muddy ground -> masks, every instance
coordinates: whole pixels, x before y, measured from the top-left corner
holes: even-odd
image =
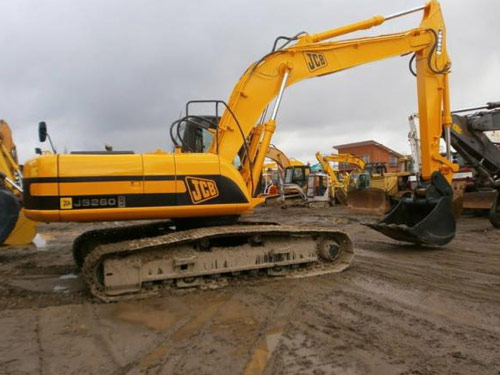
[[[92,225],[61,224],[41,225],[37,248],[1,248],[0,256],[0,374],[386,374],[500,374],[500,231],[494,231],[486,218],[462,217],[459,222],[457,239],[444,248],[420,248],[395,242],[363,226],[359,222],[376,219],[349,214],[338,208],[318,209],[264,207],[257,210],[255,218],[289,223],[311,223],[333,226],[350,234],[355,243],[356,258],[351,268],[340,274],[320,276],[306,279],[266,279],[209,291],[185,291],[143,301],[103,304],[90,298],[77,275],[70,252],[72,238]]]

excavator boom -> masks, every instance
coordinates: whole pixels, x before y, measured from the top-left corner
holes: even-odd
[[[454,167],[451,162],[440,156],[439,142],[443,127],[451,126],[451,116],[449,111],[448,70],[451,65],[446,48],[446,31],[438,1],[431,1],[425,6],[423,18],[419,28],[405,32],[375,37],[357,38],[339,41],[326,41],[331,35],[335,37],[378,25],[384,22],[385,18],[381,16],[374,17],[362,22],[317,34],[300,36],[296,45],[271,52],[250,66],[235,86],[227,104],[230,109],[225,111],[218,126],[217,144],[211,146],[214,152],[218,149],[221,157],[231,161],[236,156],[271,100],[277,97],[277,109],[285,88],[306,79],[326,75],[382,59],[416,53],[418,101],[419,106],[422,146],[422,175],[425,180],[430,180],[432,172],[439,171],[451,182]],[[264,124],[263,140],[270,140],[276,124],[272,116],[270,120]],[[254,175],[261,173],[254,168]]]
[[[291,172],[293,175],[298,174],[305,174],[305,171],[310,168],[303,163],[295,159],[290,159],[284,152],[280,150],[274,145],[270,145],[266,154],[266,158],[273,160],[275,162],[278,169],[279,177],[277,182],[271,184],[264,189],[264,195],[266,198],[266,204],[268,204],[275,201],[281,203],[285,198],[285,183],[286,175]],[[298,181],[292,180],[293,185]]]

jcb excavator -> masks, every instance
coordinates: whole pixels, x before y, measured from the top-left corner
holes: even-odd
[[[348,154],[339,154],[323,155],[318,152],[315,155],[318,161],[321,165],[325,173],[329,176],[331,193],[332,198],[343,204],[347,204],[347,196],[350,183],[350,173],[343,173],[341,182],[338,176],[338,173],[333,169],[329,163],[332,162],[351,164],[356,167],[355,171],[361,172],[365,169],[365,164],[364,160],[354,155]]]
[[[22,173],[18,164],[16,149],[12,136],[11,130],[9,126],[4,120],[0,120],[0,245],[25,245],[31,243],[36,233],[36,222],[26,218],[21,207],[21,202],[23,198],[22,177]]]
[[[91,221],[157,219],[170,218],[172,222],[90,231],[75,240],[74,249],[77,258],[83,259],[82,275],[92,294],[105,301],[146,296],[157,293],[161,285],[175,282],[177,286],[194,285],[207,276],[265,269],[271,274],[282,274],[289,266],[295,272],[309,274],[307,265],[316,264],[324,272],[338,272],[347,268],[353,256],[352,243],[346,234],[327,227],[309,227],[237,222],[238,217],[249,212],[264,200],[255,196],[265,157],[275,129],[278,110],[286,88],[305,79],[324,76],[363,64],[395,56],[414,54],[420,121],[422,167],[422,180],[413,197],[404,200],[381,222],[372,226],[377,230],[395,239],[421,244],[444,245],[455,237],[455,222],[451,212],[451,181],[456,165],[439,153],[440,137],[443,130],[448,134],[451,124],[448,82],[450,63],[446,47],[446,31],[439,3],[433,0],[424,6],[389,16],[377,16],[349,25],[316,34],[300,33],[292,37],[278,37],[270,52],[248,67],[237,83],[228,101],[213,101],[215,114],[209,117],[194,114],[193,106],[200,101],[188,102],[185,116],[172,124],[171,134],[176,134],[179,127],[196,126],[205,121],[214,123],[217,129],[210,146],[205,153],[185,152],[168,153],[136,154],[99,154],[41,155],[25,164],[25,207],[27,216],[37,221]],[[423,17],[419,27],[394,34],[339,40],[332,39],[357,31],[374,27],[394,18],[422,10]]]
[[[266,158],[273,160],[277,165],[277,166],[281,173],[285,174],[284,173],[285,168],[292,166],[293,162],[293,160],[289,158],[286,154],[275,146],[271,144],[268,149],[266,156]]]

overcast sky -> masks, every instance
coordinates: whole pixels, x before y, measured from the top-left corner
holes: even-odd
[[[313,33],[361,20],[377,14],[386,15],[423,4],[422,0],[318,0],[309,2],[290,0],[212,0],[208,1],[168,0],[1,0],[0,5],[2,20],[0,70],[0,116],[12,126],[22,162],[32,156],[37,143],[37,123],[45,119],[58,150],[101,150],[106,142],[121,150],[152,151],[158,148],[171,149],[168,131],[171,122],[179,117],[186,101],[192,99],[227,99],[234,85],[247,66],[269,51],[276,36],[291,35],[303,30]],[[278,128],[272,142],[291,156],[311,162],[316,151],[327,152],[336,144],[373,139],[401,152],[409,153],[407,116],[417,110],[415,81],[408,71],[408,56],[377,62],[332,75],[301,82],[287,89],[278,117]],[[488,101],[500,100],[500,52],[498,48],[500,0],[442,0],[442,6],[448,31],[448,46],[453,65],[450,79],[453,108],[479,105]],[[421,14],[394,20],[361,35],[387,33],[417,27]]]

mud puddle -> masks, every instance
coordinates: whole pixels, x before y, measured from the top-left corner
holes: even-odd
[[[27,275],[22,277],[14,278],[7,283],[13,287],[22,289],[33,292],[47,293],[52,292],[66,293],[83,291],[85,287],[80,277],[74,274],[68,274],[64,275]]]

